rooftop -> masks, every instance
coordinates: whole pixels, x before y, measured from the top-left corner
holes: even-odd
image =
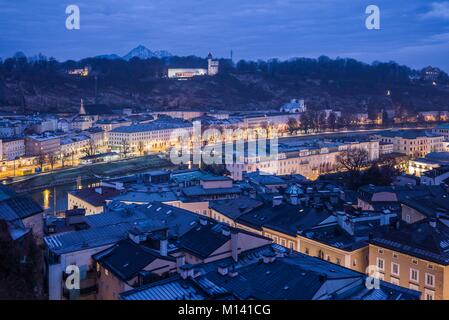
[[[127,237],[130,230],[137,227],[145,232],[149,232],[157,230],[168,229],[169,235],[179,237],[197,225],[200,216],[192,212],[160,203],[153,204],[125,206],[121,205],[101,214],[86,216],[84,221],[90,228],[83,230],[64,233],[45,237],[44,240],[50,250],[57,254],[61,254],[94,248],[113,244]],[[114,208],[114,203],[108,207]]]
[[[163,257],[155,250],[150,249],[145,246],[136,244],[131,239],[125,239],[118,242],[118,243],[111,247],[94,255],[93,259],[99,263],[105,268],[109,270],[120,279],[124,281],[128,281],[138,275],[144,268],[157,259],[161,259],[165,260],[174,261],[175,259],[171,257]]]
[[[233,194],[238,194],[242,193],[240,188],[236,186],[229,188],[204,188],[201,186],[190,186],[192,187],[188,187],[182,188],[182,190],[183,194],[188,197],[210,196],[216,195]]]
[[[246,213],[251,211],[254,209],[263,205],[261,201],[244,196],[238,197],[240,198],[222,200],[212,201],[209,204],[209,208],[214,210],[227,217],[234,220]]]
[[[194,255],[203,259],[207,258],[214,252],[230,240],[230,235],[223,235],[223,228],[229,228],[221,224],[216,223],[212,223],[206,222],[206,224],[200,224],[193,228],[189,231],[179,238],[177,245],[180,249],[188,251]]]
[[[171,120],[164,119],[156,120],[152,122],[145,124],[140,124],[128,126],[119,127],[112,130],[111,132],[124,133],[130,133],[143,132],[160,130],[164,130],[180,128],[187,128],[192,127],[192,123],[176,119],[169,119]]]
[[[110,199],[114,201],[129,202],[144,203],[157,202],[162,202],[175,201],[179,199],[174,192],[170,191],[163,191],[161,192],[126,192]]]
[[[436,137],[440,136],[429,132],[425,130],[398,130],[396,131],[390,131],[382,132],[381,135],[385,137],[398,137],[406,139],[415,139],[423,137]]]
[[[319,224],[329,218],[333,214],[322,208],[302,207],[284,203],[276,206],[268,204],[259,207],[241,216],[237,219],[237,222],[244,225],[246,224],[253,227],[258,228],[265,227],[294,236],[296,236],[298,231],[310,228]]]
[[[382,235],[381,237],[374,238],[370,243],[396,251],[400,252],[429,261],[445,265],[449,265],[449,228],[439,221],[435,221],[436,225],[432,227],[428,219],[422,221],[412,224],[402,224],[399,229],[390,230]]]
[[[220,299],[228,298],[240,300],[247,300],[251,299],[262,300],[372,300],[386,300],[419,299],[419,292],[397,286],[381,281],[379,289],[368,290],[365,285],[365,275],[327,262],[316,258],[297,253],[290,253],[275,244],[245,252],[236,264],[229,258],[193,267],[200,275],[194,278],[182,279],[178,276],[124,293],[120,297],[125,300],[158,300],[181,299],[187,300]],[[219,265],[228,265],[233,274],[223,275],[217,271]],[[263,257],[269,254],[274,257],[274,261],[262,262]]]
[[[116,196],[120,195],[120,191],[113,188],[103,187],[96,188],[86,188],[78,190],[70,191],[69,193],[74,196],[96,207],[104,206],[106,200],[111,199]]]

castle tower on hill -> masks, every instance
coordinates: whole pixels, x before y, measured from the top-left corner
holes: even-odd
[[[208,60],[208,74],[209,76],[213,76],[217,74],[218,74],[219,68],[219,61],[215,60],[213,60],[213,57],[211,53],[209,53],[207,58]]]

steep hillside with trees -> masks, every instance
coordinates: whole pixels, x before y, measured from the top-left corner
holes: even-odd
[[[168,67],[206,67],[207,59],[196,57],[170,57],[145,59],[133,58],[128,61],[122,59],[90,58],[79,61],[60,62],[42,56],[29,60],[21,53],[0,63],[0,105],[2,110],[31,112],[40,111],[77,112],[81,97],[88,103],[96,102],[116,106],[129,106],[139,109],[186,109],[257,110],[278,109],[280,105],[293,98],[305,98],[309,109],[331,109],[347,112],[365,112],[374,113],[387,109],[394,109],[406,114],[413,114],[417,111],[449,109],[449,77],[443,72],[436,83],[420,80],[420,72],[392,62],[367,64],[351,59],[331,59],[323,56],[317,59],[299,58],[286,61],[273,60],[267,61],[240,61],[235,64],[225,59],[220,60],[220,74],[214,77],[200,77],[187,81],[179,81],[165,78]],[[88,66],[92,69],[88,77],[69,76],[66,70]]]

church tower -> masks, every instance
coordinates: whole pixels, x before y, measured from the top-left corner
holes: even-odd
[[[84,102],[82,98],[81,100],[80,105],[79,115],[85,115],[86,113],[84,106]]]

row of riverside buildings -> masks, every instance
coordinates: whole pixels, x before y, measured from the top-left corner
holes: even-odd
[[[276,131],[280,138],[288,136],[290,120],[301,121],[301,116],[307,109],[303,99],[294,99],[281,107],[280,111],[231,114],[227,112],[166,111],[133,113],[131,109],[126,108],[116,109],[101,105],[84,105],[82,100],[78,114],[66,116],[45,115],[33,116],[23,116],[13,115],[1,117],[0,126],[0,154],[2,170],[15,168],[27,170],[42,157],[55,157],[59,160],[70,159],[72,163],[83,164],[92,162],[92,156],[99,155],[100,160],[142,155],[146,153],[167,151],[179,142],[173,135],[176,130],[183,129],[192,135],[194,122],[201,123],[202,129],[234,130],[233,135],[220,138],[225,141],[234,141],[247,140],[255,132],[266,131],[268,137]],[[449,145],[446,125],[439,125],[430,132],[413,130],[384,132],[371,137],[370,141],[346,141],[340,142],[335,140],[319,144],[289,143],[289,147],[280,151],[280,166],[275,166],[270,162],[253,165],[249,155],[241,155],[246,164],[228,167],[235,179],[240,179],[244,171],[250,172],[258,168],[278,174],[284,174],[295,171],[312,178],[317,177],[320,173],[332,170],[335,165],[335,158],[348,142],[354,147],[369,150],[370,160],[385,154],[399,153],[413,158],[422,157],[431,152],[447,151]],[[336,111],[324,110],[326,118]]]

